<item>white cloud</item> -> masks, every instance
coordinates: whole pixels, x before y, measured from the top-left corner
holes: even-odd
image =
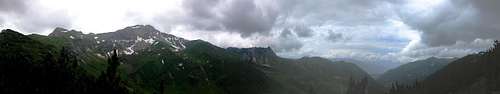
[[[111,32],[122,28],[128,26],[139,24],[150,24],[154,22],[157,15],[166,13],[170,13],[173,15],[164,17],[165,18],[172,17],[176,17],[182,14],[180,8],[181,0],[41,0],[41,5],[49,9],[55,9],[63,11],[67,13],[70,18],[71,16],[72,25],[68,27],[80,30],[87,33],[91,32],[96,33]]]

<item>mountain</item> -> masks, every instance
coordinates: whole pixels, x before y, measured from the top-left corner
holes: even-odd
[[[389,69],[393,67],[394,66],[389,66],[386,64],[374,62],[365,62],[353,59],[343,58],[334,58],[333,61],[342,61],[351,62],[355,64],[370,74],[373,78],[377,78]]]
[[[116,93],[123,93],[124,89],[117,84],[103,83],[99,83],[100,79],[96,79],[89,75],[87,75],[79,65],[77,58],[71,47],[63,47],[59,48],[55,46],[38,41],[30,37],[9,29],[5,29],[0,34],[0,54],[0,79],[0,93],[10,94],[15,93],[29,94],[34,93],[69,93],[78,94],[115,92]]]
[[[119,53],[128,55],[136,53],[137,55],[136,51],[142,50],[147,48],[151,46],[155,43],[163,42],[169,44],[163,49],[167,49],[175,51],[179,51],[185,48],[185,43],[189,41],[169,34],[163,33],[157,30],[153,27],[149,25],[136,25],[115,31],[117,32],[113,32],[98,34],[84,34],[81,32],[73,30],[69,30],[62,28],[56,28],[53,32],[49,34],[49,37],[56,37],[69,38],[76,42],[85,44],[78,44],[78,46],[82,46],[86,48],[93,48],[98,49],[102,52],[111,52],[114,49],[118,49]],[[102,53],[100,54],[106,54]]]
[[[160,93],[164,90],[164,93],[203,94],[219,93],[242,94],[261,94],[269,91],[273,88],[268,85],[269,81],[262,72],[258,70],[251,64],[239,58],[238,54],[230,53],[221,48],[201,40],[186,40],[166,33],[162,33],[149,25],[137,25],[124,28],[113,32],[98,34],[84,34],[78,31],[60,28],[56,28],[48,37],[38,39],[44,40],[57,39],[61,39],[65,41],[62,45],[67,45],[78,48],[74,50],[78,52],[82,62],[82,66],[92,75],[101,75],[100,71],[104,71],[103,60],[98,60],[109,56],[112,51],[116,49],[122,60],[119,70],[121,78],[126,80],[127,86],[132,93]]]
[[[277,56],[273,50],[269,47],[265,48],[256,48],[258,47],[250,48],[240,48],[228,47],[230,48],[226,48],[226,50],[239,54],[243,57],[240,57],[243,59],[259,65],[270,67],[270,64],[280,62],[276,60],[281,58]]]
[[[439,70],[445,66],[449,63],[455,60],[455,58],[440,58],[432,57],[422,60],[415,61],[413,62],[407,63],[396,68],[390,70],[386,72],[378,78],[376,79],[381,83],[382,83],[387,87],[391,87],[392,84],[397,83],[401,84],[410,85],[414,84],[416,81],[423,80],[430,75]]]
[[[423,81],[419,82],[415,85],[406,87],[404,86],[396,86],[392,88],[390,94],[496,94],[500,93],[500,58],[497,56],[500,56],[500,42],[496,41],[493,47],[487,51],[476,53],[478,54],[472,54],[456,60],[450,63],[441,69],[430,75]]]
[[[261,66],[261,69],[272,79],[277,82],[281,86],[280,91],[285,91],[281,94],[325,94],[329,93],[338,94],[352,94],[347,92],[352,86],[349,82],[353,80],[360,80],[365,79],[368,81],[364,86],[368,87],[360,90],[363,91],[368,91],[368,94],[381,94],[384,92],[384,88],[382,87],[367,73],[354,64],[346,62],[333,62],[327,59],[319,57],[305,57],[298,59],[292,59],[282,58],[275,55],[271,48],[226,48],[229,50],[234,52],[239,53],[246,59]]]
[[[188,40],[161,32],[149,25],[135,25],[112,32],[96,34],[86,34],[76,30],[70,30],[62,28],[57,28],[47,36],[34,34],[30,35],[23,35],[11,30],[3,32],[0,36],[0,42],[5,45],[0,45],[2,54],[1,60],[14,61],[18,59],[33,62],[44,62],[49,65],[64,61],[64,67],[56,68],[69,76],[63,81],[77,86],[66,86],[69,94],[79,91],[85,93],[93,93],[105,89],[112,93],[122,92],[131,93],[190,94],[310,94],[314,93],[319,94],[331,93],[338,94],[345,94],[356,90],[369,91],[369,94],[382,94],[385,89],[365,72],[354,64],[346,62],[333,62],[327,59],[316,57],[306,57],[299,59],[288,59],[277,56],[271,48],[222,48],[202,40]],[[35,75],[9,68],[5,68],[2,72],[11,73],[20,73],[30,75],[29,78],[52,77],[52,71],[41,73],[50,75]],[[15,81],[16,76],[5,75],[0,78],[0,86],[10,86],[5,81]],[[46,80],[25,79],[27,84]],[[51,57],[57,59],[71,57],[71,60],[47,60]],[[33,88],[22,88],[35,91],[41,86]],[[58,89],[46,89],[50,94]],[[362,84],[349,82],[355,82],[362,79]],[[20,90],[14,90],[6,93],[15,93]],[[34,67],[46,70],[44,66]],[[26,63],[26,65],[36,65],[36,63]],[[50,84],[59,82],[50,80]],[[8,58],[15,57],[13,60]]]

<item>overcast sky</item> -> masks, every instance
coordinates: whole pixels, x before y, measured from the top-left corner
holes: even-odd
[[[87,33],[96,33],[111,32],[127,26],[139,24],[151,24],[161,31],[189,39],[202,39],[223,47],[271,47],[281,56],[291,58],[299,58],[303,56],[319,56],[329,58],[350,58],[368,62],[380,62],[390,64],[398,64],[432,56],[443,57],[459,57],[488,48],[494,39],[500,39],[500,10],[500,0],[0,0],[0,29],[11,28],[26,34],[48,34],[56,27],[61,27],[78,30]]]

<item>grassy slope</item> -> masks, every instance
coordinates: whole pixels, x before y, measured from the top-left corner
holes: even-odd
[[[107,66],[105,58],[100,57],[92,53],[96,53],[95,51],[91,52],[83,52],[79,54],[79,57],[82,63],[80,63],[80,66],[87,71],[89,75],[96,77],[100,75],[102,71],[104,71]],[[74,44],[78,44],[78,42],[76,42],[68,38],[60,37],[51,37],[39,35],[30,35],[28,36],[44,44],[47,44],[53,46],[53,47],[57,52],[64,47],[73,48],[77,48],[73,46],[77,46]]]

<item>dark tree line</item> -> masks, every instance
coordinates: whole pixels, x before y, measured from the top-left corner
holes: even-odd
[[[423,87],[421,83],[416,80],[414,83],[409,85],[401,84],[398,82],[396,82],[392,84],[390,89],[387,94],[418,94],[419,91],[418,90],[423,88],[421,87]]]
[[[346,94],[368,94],[367,90],[368,82],[368,78],[366,77],[365,76],[362,80],[358,81],[352,79],[354,78],[351,77],[349,82],[349,86],[347,90]]]
[[[125,84],[124,86],[125,81],[122,81],[120,77],[119,76],[119,72],[117,71],[120,64],[120,60],[118,57],[117,51],[115,50],[114,50],[112,55],[107,59],[108,66],[105,72],[103,72],[97,81],[97,86],[101,86],[96,90],[100,93],[107,93],[109,94],[118,93],[120,94],[127,93],[126,91]]]
[[[108,70],[102,74],[99,78],[95,78],[86,74],[84,69],[78,66],[79,60],[69,48],[63,48],[60,52],[54,52],[49,50],[38,53],[27,53],[22,51],[16,55],[12,55],[16,52],[6,52],[12,54],[0,54],[0,93],[5,94],[19,93],[24,94],[76,94],[83,94],[94,93],[98,94],[103,93],[127,93],[125,89],[120,85],[121,81],[118,77],[116,71],[119,64],[118,58],[115,52],[108,61]],[[39,56],[42,60],[37,61],[35,56]]]

